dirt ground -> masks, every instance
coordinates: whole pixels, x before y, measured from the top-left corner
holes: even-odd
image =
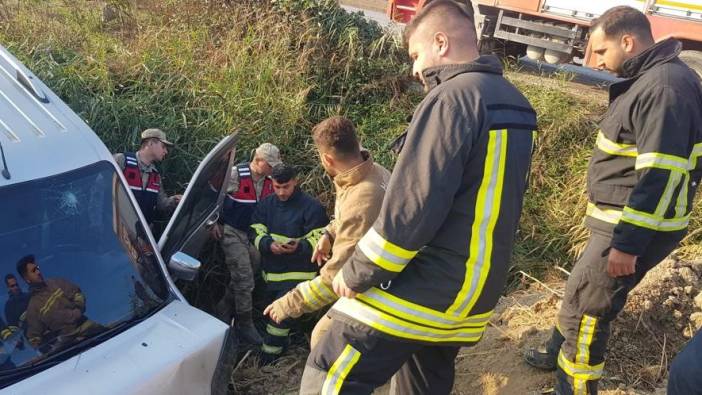
[[[695,331],[702,326],[702,261],[692,263],[679,261],[673,258],[662,263],[649,273],[631,294],[625,309],[614,324],[601,392],[605,395],[664,395],[668,366],[674,356]],[[553,388],[553,374],[541,372],[524,364],[521,356],[528,347],[538,346],[547,340],[557,313],[566,275],[555,269],[545,284],[525,277],[520,288],[501,299],[483,339],[474,347],[460,350],[456,363],[456,378],[453,395],[482,394],[489,395],[536,394],[550,394]],[[238,394],[293,394],[297,391],[308,350],[306,346],[307,339],[300,335],[298,346],[292,348],[287,356],[271,367],[260,367],[255,356],[248,356],[236,370],[233,379]],[[375,394],[387,394],[387,386],[378,390]]]

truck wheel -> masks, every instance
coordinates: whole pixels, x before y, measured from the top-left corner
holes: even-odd
[[[546,49],[530,45],[526,47],[526,53],[528,58],[534,60],[542,60],[545,50]]]
[[[680,53],[679,58],[684,62],[692,69],[702,78],[702,52],[694,50],[685,50]]]

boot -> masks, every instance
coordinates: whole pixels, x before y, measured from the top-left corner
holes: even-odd
[[[237,314],[239,320],[234,323],[241,338],[244,342],[255,345],[260,345],[263,343],[263,339],[256,328],[253,323],[251,310],[243,313]]]
[[[234,301],[232,297],[231,298],[227,292],[219,302],[215,305],[214,312],[217,317],[221,320],[226,323],[231,321],[232,317],[232,308],[234,304]]]
[[[561,345],[565,339],[558,330],[559,329],[554,328],[552,334],[551,339],[543,346],[539,348],[530,348],[525,352],[524,357],[525,362],[533,367],[543,370],[550,371],[555,371],[557,368],[557,360]]]

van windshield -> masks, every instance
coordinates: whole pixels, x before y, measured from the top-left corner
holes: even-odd
[[[83,344],[90,344],[100,339],[157,310],[173,297],[144,228],[115,169],[109,162],[103,161],[71,172],[0,188],[0,274],[5,293],[0,291],[0,310],[2,314],[0,325],[0,377],[29,366],[39,367],[43,361],[68,357]]]

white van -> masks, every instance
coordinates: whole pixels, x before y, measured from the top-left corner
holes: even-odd
[[[196,276],[200,263],[194,258],[207,238],[207,225],[217,220],[235,154],[236,135],[225,137],[202,161],[157,245],[121,172],[107,148],[89,126],[2,46],[0,46],[0,247],[0,278],[15,276],[18,288],[0,290],[0,312],[5,306],[0,329],[0,394],[193,394],[226,393],[237,340],[228,325],[189,305],[170,277],[188,280]],[[18,270],[18,262],[29,257],[37,264],[31,270],[40,272],[44,282],[32,282],[32,290]],[[51,283],[64,285],[48,295],[39,291]],[[30,325],[38,335],[28,340],[25,329]],[[18,322],[16,306],[27,310]]]

